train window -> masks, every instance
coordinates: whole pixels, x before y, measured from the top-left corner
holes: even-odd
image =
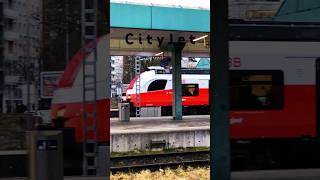
[[[182,96],[198,96],[199,94],[199,88],[198,84],[182,84]]]
[[[284,94],[284,88],[283,72],[279,70],[230,70],[231,100],[231,110],[274,110],[283,108]]]
[[[167,82],[167,80],[156,80],[151,83],[150,84],[148,87],[148,91],[151,91],[164,90],[166,86]]]

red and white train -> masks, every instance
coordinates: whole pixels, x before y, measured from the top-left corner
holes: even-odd
[[[230,82],[231,89],[230,94],[232,110],[230,114],[231,126],[231,135],[233,139],[283,138],[302,137],[308,136],[312,137],[316,137],[316,128],[318,123],[317,112],[317,99],[319,91],[317,89],[318,82],[316,78],[320,72],[316,65],[320,62],[320,51],[315,47],[320,47],[320,43],[316,42],[281,42],[271,41],[267,42],[255,41],[232,41],[230,44]],[[172,105],[172,74],[166,73],[162,70],[155,69],[141,73],[140,78],[140,107],[156,106],[169,107]],[[209,105],[209,74],[192,72],[192,73],[182,73],[182,105],[186,107],[195,106],[201,107]],[[136,106],[136,79],[133,79],[130,84],[126,93],[126,99]],[[195,92],[193,95],[188,94],[189,89]]]
[[[74,129],[74,138],[77,143],[81,143],[83,139],[83,109],[82,105],[83,101],[83,80],[82,82],[83,72],[82,66],[83,60],[83,51],[79,50],[71,60],[60,79],[52,101],[51,110],[51,117],[53,120],[60,118],[64,118],[64,127]],[[107,62],[109,55],[108,46],[109,48],[109,35],[104,36],[99,38],[97,45],[98,58],[97,65],[97,77],[96,81],[97,93],[97,101],[98,109],[97,114],[98,120],[98,134],[97,138],[99,143],[109,143],[110,137],[109,125],[110,93],[108,77],[110,78],[110,63]],[[94,104],[88,104],[86,111],[93,111]],[[93,58],[93,53],[84,58],[90,59],[88,61]]]
[[[163,107],[172,105],[172,74],[164,72],[166,71],[160,67],[149,67],[149,71],[146,71],[140,74],[140,107],[161,106]],[[186,91],[181,93],[183,94],[182,102],[182,106],[191,106],[208,105],[208,86],[210,75],[205,71],[197,70],[201,74],[196,74],[196,70],[189,70],[190,74],[182,74],[182,87]],[[136,85],[137,77],[131,81],[126,93],[126,101],[132,102],[132,105],[135,107],[137,103],[136,98]],[[187,95],[187,90],[191,88],[194,89],[194,95]]]

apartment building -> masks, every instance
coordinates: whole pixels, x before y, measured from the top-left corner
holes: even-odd
[[[122,87],[123,69],[123,56],[111,56],[111,94],[113,98],[116,95],[121,95],[122,93]]]
[[[39,61],[41,45],[41,27],[42,25],[41,18],[42,0],[0,0],[1,26],[1,52],[0,69],[1,73],[0,84],[0,98],[1,102],[0,109],[1,112],[18,112],[22,105],[26,108],[29,103],[31,108],[36,106],[39,93],[39,81],[38,77],[39,71]]]

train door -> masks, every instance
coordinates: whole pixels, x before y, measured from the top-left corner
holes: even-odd
[[[166,90],[167,80],[165,79],[157,79],[153,81],[148,85],[147,84],[146,93],[144,93],[143,101],[146,103],[141,105],[150,106],[161,106],[166,105],[167,101],[171,98],[168,98],[169,95]]]
[[[285,104],[282,115],[282,121],[287,128],[287,132],[289,132],[290,137],[316,137],[316,127],[315,129],[317,123],[316,118],[316,100],[317,98],[315,93],[316,91],[316,80],[315,57],[293,56],[291,57],[287,57],[284,59],[285,83]]]

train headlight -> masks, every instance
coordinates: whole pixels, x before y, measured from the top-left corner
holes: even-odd
[[[131,98],[130,94],[128,97],[127,95],[126,102],[130,102]]]
[[[66,112],[65,108],[62,108],[58,110],[57,113],[57,118],[64,118],[65,114],[65,110]]]

